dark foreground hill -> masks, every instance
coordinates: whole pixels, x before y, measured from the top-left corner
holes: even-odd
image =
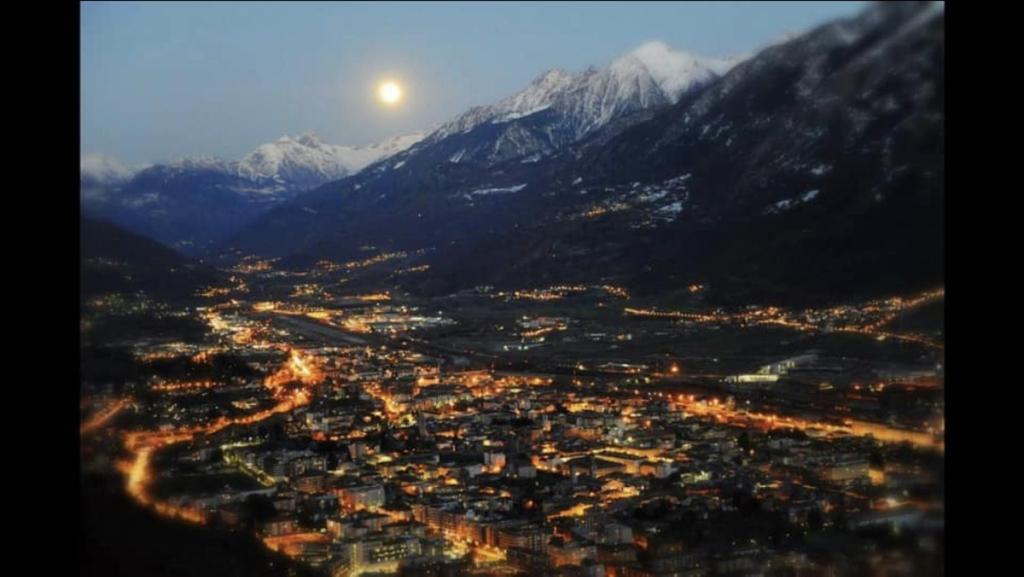
[[[113,224],[84,217],[80,221],[80,295],[83,300],[99,294],[142,292],[152,297],[167,299],[188,298],[203,287],[218,280],[218,273],[212,269],[188,260],[173,250],[147,238],[125,230]]]
[[[81,540],[79,544],[79,574],[84,576],[123,577],[155,576],[170,577],[314,577],[315,572],[281,555],[270,552],[249,535],[222,529],[214,529],[161,518],[136,506],[123,494],[111,486],[114,480],[86,474],[82,479],[81,502]]]

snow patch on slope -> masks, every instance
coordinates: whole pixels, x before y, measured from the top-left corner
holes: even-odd
[[[474,197],[516,193],[526,188],[527,184],[526,183],[517,185],[505,187],[498,187],[479,189],[464,193],[461,196],[467,200],[472,200]]]
[[[806,192],[795,198],[785,199],[768,206],[764,211],[764,214],[777,214],[791,209],[794,207],[811,201],[819,195],[819,190],[815,189]]]

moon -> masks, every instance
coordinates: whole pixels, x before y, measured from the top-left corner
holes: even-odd
[[[396,81],[385,81],[379,85],[377,93],[380,101],[387,105],[394,105],[400,102],[402,99],[403,94],[401,86]]]

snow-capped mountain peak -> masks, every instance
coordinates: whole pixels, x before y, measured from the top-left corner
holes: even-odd
[[[131,168],[112,158],[96,154],[82,155],[81,162],[82,195],[91,200],[102,200],[108,197],[106,189],[130,184],[137,175],[158,176],[165,184],[179,177],[207,177],[214,174],[218,179],[216,185],[262,201],[287,198],[295,194],[350,175],[375,162],[402,152],[423,139],[425,133],[420,132],[391,138],[369,146],[355,147],[328,144],[312,131],[296,137],[287,135],[261,145],[240,160],[231,161],[209,156],[187,156],[166,164]],[[224,185],[224,176],[231,184]]]
[[[311,131],[310,131],[295,139],[296,142],[305,146],[313,148],[322,148],[325,143],[318,135]]]
[[[349,175],[376,161],[399,152],[421,140],[424,134],[419,133],[392,138],[377,144],[361,147],[355,147],[327,144],[316,133],[309,132],[298,137],[285,136],[274,142],[263,144],[236,164],[236,170],[241,176],[252,179],[273,179],[306,186],[312,186]]]
[[[80,157],[80,173],[83,178],[89,179],[98,184],[117,184],[128,180],[132,177],[136,170],[125,165],[116,159],[102,154],[87,154]]]
[[[209,156],[187,156],[176,161],[132,170],[114,159],[97,155],[82,155],[81,160],[80,204],[88,214],[112,221],[184,251],[198,253],[227,236],[252,219],[305,191],[348,176],[372,163],[403,151],[421,140],[423,133],[398,136],[370,146],[354,147],[333,145],[325,142],[316,134],[310,132],[297,136],[284,136],[261,145],[240,160],[229,161]]]
[[[560,69],[552,69],[545,72],[534,80],[526,89],[501,102],[498,106],[510,112],[538,109],[551,105],[553,96],[570,87],[576,79],[575,75]]]
[[[551,108],[564,121],[559,128],[566,128],[575,140],[608,123],[619,115],[673,103],[685,92],[709,81],[728,70],[737,60],[720,60],[697,57],[686,52],[672,50],[665,42],[656,41],[646,43],[613,61],[604,68],[589,68],[577,74],[554,68],[540,75],[523,90],[492,105],[475,107],[437,129],[429,138],[434,142],[455,134],[465,133],[482,124],[508,122]]]
[[[699,58],[684,51],[676,51],[661,41],[651,41],[640,46],[612,62],[610,68],[623,73],[640,74],[636,70],[637,66],[642,66],[668,98],[674,102],[688,89],[698,84],[709,81],[716,76],[716,71],[709,65],[710,59]]]

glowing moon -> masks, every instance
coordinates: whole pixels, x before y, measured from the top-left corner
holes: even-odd
[[[402,90],[400,85],[393,81],[387,81],[380,84],[378,91],[378,97],[380,101],[386,104],[391,105],[397,104],[402,98]]]

